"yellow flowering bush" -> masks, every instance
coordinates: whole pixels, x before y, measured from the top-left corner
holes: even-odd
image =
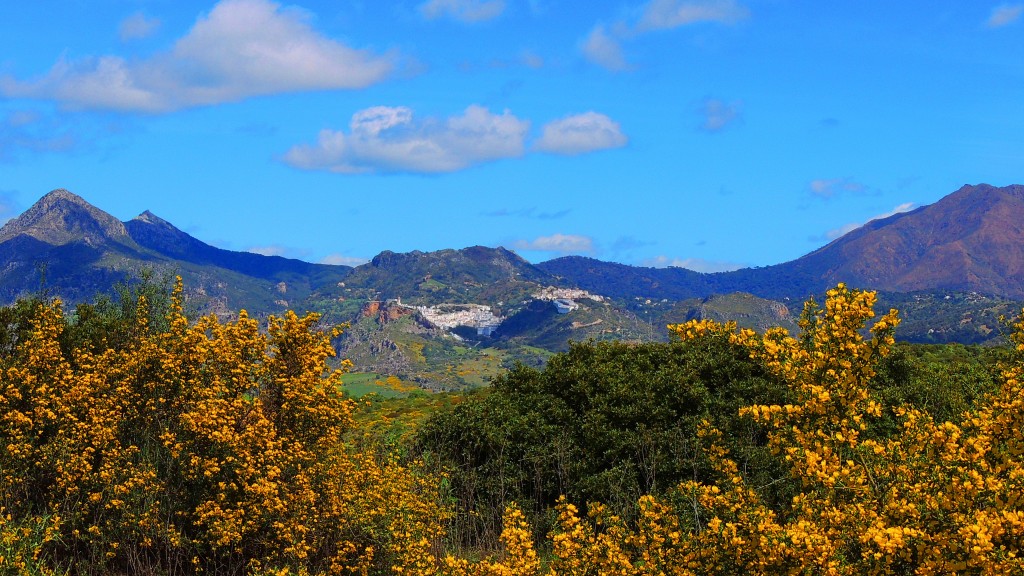
[[[898,319],[895,310],[883,316],[870,328],[872,339],[863,339],[861,330],[873,315],[874,293],[850,290],[842,285],[830,291],[824,309],[808,303],[797,340],[773,330],[762,336],[742,330],[734,335],[751,353],[787,379],[799,398],[795,404],[752,406],[740,412],[771,428],[769,444],[790,463],[792,475],[802,481],[803,489],[790,506],[776,515],[764,509],[739,474],[724,486],[684,486],[698,502],[707,527],[698,537],[715,537],[718,562],[774,573],[798,573],[808,569],[830,574],[876,574],[1023,573],[1020,555],[1024,537],[1020,494],[1024,494],[1024,469],[1021,446],[1024,400],[1021,388],[1024,353],[1005,371],[1003,389],[985,399],[961,425],[936,421],[913,407],[895,407],[902,420],[901,433],[879,440],[864,437],[868,419],[880,416],[882,408],[868,389],[877,360],[888,353]],[[722,454],[719,470],[726,476],[736,474],[734,465]],[[1019,352],[1023,352],[1024,324],[1017,324],[1014,339]],[[703,329],[695,324],[673,327],[678,333]]]
[[[145,572],[234,574],[278,569],[361,570],[405,562],[404,535],[436,543],[446,516],[438,504],[438,481],[405,464],[351,450],[341,439],[352,426],[353,405],[340,391],[341,370],[327,370],[332,334],[316,331],[317,315],[270,317],[265,331],[243,311],[235,321],[223,323],[210,315],[190,324],[182,313],[179,282],[162,331],[151,328],[146,299],[140,296],[132,337],[118,346],[91,346],[62,351],[61,334],[68,326],[59,302],[40,303],[32,316],[30,331],[3,365],[0,386],[0,507],[12,518],[0,526],[7,549],[20,550],[18,540],[32,540],[36,566],[67,566],[84,573]],[[21,529],[33,517],[46,518],[45,538]],[[15,557],[0,557],[0,572],[15,564]]]

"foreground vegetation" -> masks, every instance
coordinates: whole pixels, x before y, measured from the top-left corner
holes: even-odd
[[[577,344],[541,370],[521,367],[499,378],[491,389],[454,400],[416,395],[396,401],[420,425],[404,426],[375,398],[356,403],[343,395],[341,371],[328,369],[332,333],[318,330],[316,316],[271,318],[265,331],[244,314],[228,324],[209,316],[190,323],[181,310],[180,292],[134,291],[65,316],[59,302],[29,301],[1,311],[0,332],[0,571],[35,574],[505,574],[1004,574],[1024,572],[1024,320],[1013,326],[1012,349],[996,352],[948,348],[935,358],[917,349],[894,348],[895,310],[881,317],[865,332],[876,296],[838,286],[821,306],[808,302],[797,339],[778,329],[761,334],[703,320],[674,325],[672,344]]]

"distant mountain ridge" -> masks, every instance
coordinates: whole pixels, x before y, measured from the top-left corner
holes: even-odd
[[[206,310],[220,312],[248,308],[260,311],[283,310],[298,298],[304,298],[323,283],[337,282],[351,271],[349,267],[320,265],[285,258],[224,250],[205,244],[148,211],[128,222],[122,222],[67,190],[57,189],[45,195],[23,214],[7,222],[0,230],[0,300],[7,302],[43,288],[71,303],[93,299],[97,293],[108,292],[115,283],[127,280],[145,270],[182,275],[194,299],[204,301]]]
[[[999,188],[985,184],[966,186],[930,205],[870,222],[834,241],[828,245],[793,262],[781,265],[788,273],[805,275],[829,282],[839,280],[884,291],[905,292],[924,290],[961,290],[1024,299],[1024,186],[1016,185]]]
[[[330,265],[318,264],[276,256],[269,256],[248,252],[239,252],[222,249],[206,244],[178,229],[165,220],[147,210],[133,219],[124,223],[127,232],[139,245],[171,258],[199,265],[211,265],[259,278],[272,279],[283,273],[303,275],[314,275],[319,273],[347,268]]]
[[[655,269],[627,266],[572,255],[539,264],[539,268],[589,290],[611,295],[633,294],[679,299],[734,292],[748,292],[762,297],[803,299],[843,282],[853,286],[888,292],[906,292],[935,290],[975,292],[1013,299],[1024,299],[1024,186],[1014,185],[1000,188],[984,184],[963,187],[933,204],[871,222],[796,260],[772,266],[717,273],[703,274],[680,268]]]
[[[71,303],[88,300],[145,269],[182,275],[192,300],[205,303],[201,310],[229,314],[242,308],[259,315],[291,309],[324,311],[330,321],[343,322],[362,317],[367,303],[399,299],[408,306],[481,304],[512,323],[497,335],[551,349],[574,337],[633,338],[664,337],[663,324],[695,317],[729,318],[729,314],[755,328],[774,322],[790,325],[789,308],[841,282],[882,292],[885,300],[913,310],[911,339],[980,341],[991,337],[999,312],[1012,309],[1011,301],[1024,299],[1024,186],[995,187],[983,184],[966,186],[931,205],[871,222],[796,260],[772,266],[706,274],[682,268],[643,268],[571,255],[533,265],[506,248],[474,247],[410,253],[381,252],[366,264],[354,268],[220,249],[198,240],[148,210],[124,223],[66,190],[54,190],[0,229],[0,301],[8,303],[41,287]],[[551,310],[532,301],[544,287],[580,288],[605,298],[582,308],[579,317],[554,319]],[[382,350],[395,343],[366,331],[366,350]],[[942,310],[941,323],[930,316],[930,309]],[[746,293],[758,298],[719,296]],[[957,295],[977,292],[986,297]]]

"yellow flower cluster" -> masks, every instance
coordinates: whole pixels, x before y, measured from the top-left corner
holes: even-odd
[[[18,549],[16,539],[35,542],[47,564],[93,573],[111,570],[135,573],[201,571],[218,574],[281,569],[364,570],[405,561],[407,537],[438,543],[446,514],[439,505],[437,480],[396,462],[351,450],[341,439],[352,428],[353,403],[342,396],[339,370],[327,370],[332,334],[315,331],[317,316],[270,318],[265,331],[243,311],[235,322],[223,323],[210,315],[191,325],[182,313],[179,280],[165,331],[148,328],[145,298],[140,298],[134,337],[124,348],[62,351],[59,336],[66,325],[59,302],[38,306],[30,337],[19,344],[15,361],[5,363],[0,378],[0,505],[17,520],[0,525],[6,549]],[[35,516],[45,517],[47,537],[13,534]],[[0,552],[0,573],[15,560]]]
[[[775,330],[760,336],[747,332],[735,333],[734,340],[788,381],[799,400],[792,405],[752,406],[741,412],[770,427],[769,445],[785,458],[804,487],[780,520],[764,509],[739,476],[728,486],[688,486],[708,520],[707,529],[694,535],[704,540],[707,531],[718,533],[716,563],[731,559],[737,568],[772,573],[879,574],[1024,573],[1021,556],[1024,528],[1018,495],[1024,493],[1024,464],[1020,458],[1024,393],[1020,384],[1024,361],[1007,370],[1002,392],[984,400],[962,426],[934,422],[920,410],[896,408],[903,421],[903,433],[882,441],[863,438],[868,419],[880,415],[882,407],[872,397],[869,387],[877,360],[889,353],[898,319],[894,310],[874,322],[869,341],[861,336],[867,321],[873,317],[874,293],[849,290],[841,284],[829,292],[824,309],[809,301],[801,322],[802,334],[795,339]],[[1014,340],[1024,353],[1024,324],[1017,324]],[[718,467],[726,476],[735,473],[735,465],[724,459]],[[683,324],[671,328],[684,339],[693,328]]]

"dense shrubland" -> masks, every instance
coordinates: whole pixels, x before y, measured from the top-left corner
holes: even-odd
[[[244,574],[874,574],[1021,573],[1024,530],[1024,320],[1013,326],[1011,345],[1003,350],[906,347],[894,344],[895,311],[871,321],[875,294],[837,287],[822,304],[807,305],[797,339],[778,329],[761,334],[701,320],[670,327],[677,339],[667,344],[579,343],[541,369],[519,367],[496,380],[491,388],[450,403],[404,398],[390,412],[381,401],[358,406],[340,393],[341,372],[329,368],[332,333],[318,329],[316,316],[271,318],[264,330],[243,313],[236,321],[186,320],[178,292],[127,290],[121,297],[64,313],[59,302],[36,299],[0,311],[0,572],[47,574]],[[413,429],[394,423],[403,410],[422,421],[424,405],[436,411]]]
[[[325,360],[334,354],[329,334],[315,331],[316,316],[271,318],[265,332],[243,312],[236,321],[223,323],[210,315],[190,324],[182,313],[179,287],[156,316],[145,294],[138,293],[129,306],[82,310],[65,318],[58,301],[26,304],[8,325],[0,397],[0,569],[42,573],[249,573],[279,569],[325,572],[345,566],[376,573],[404,563],[416,546],[439,542],[446,512],[439,506],[437,479],[419,473],[415,463],[402,463],[373,452],[352,450],[338,440],[352,429],[352,403],[339,392],[340,371],[328,371]]]

